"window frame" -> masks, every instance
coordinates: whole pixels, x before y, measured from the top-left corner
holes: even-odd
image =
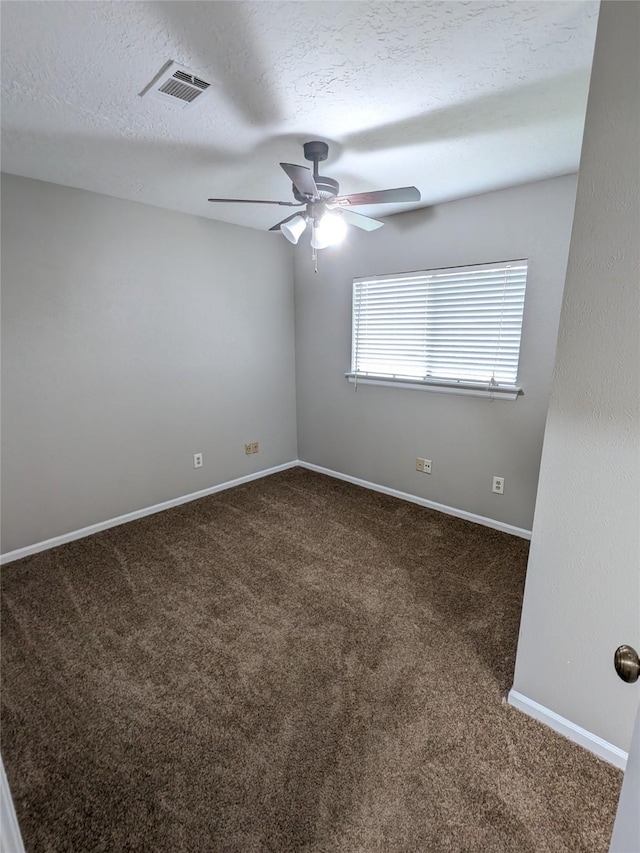
[[[355,277],[352,286],[351,368],[344,376],[357,388],[359,384],[485,397],[496,399],[515,400],[524,393],[519,378],[529,265],[527,257],[503,261],[410,271],[383,275]],[[505,282],[501,305],[498,297],[493,296],[493,305],[499,310],[500,322],[498,342],[498,352],[502,333],[502,323],[506,308],[505,302],[508,286],[510,295],[515,294],[517,306],[520,310],[516,335],[517,345],[517,357],[511,360],[511,369],[515,368],[515,382],[498,382],[494,379],[479,381],[467,378],[444,378],[433,376],[416,377],[405,375],[356,370],[357,342],[360,333],[360,313],[362,306],[362,296],[357,300],[357,288],[367,284],[380,285],[397,280],[400,284],[411,288],[420,287],[421,279],[426,300],[430,277],[440,276],[445,287],[450,288],[452,282],[462,274],[469,273],[468,282],[473,282],[472,276],[486,274],[489,279],[492,272],[501,272],[513,266],[517,269],[524,267],[524,274],[516,275],[514,279],[524,278],[524,282],[519,287],[517,281]],[[425,342],[428,322],[426,309],[423,318],[416,312],[418,324],[424,322]],[[425,373],[429,368],[428,348],[425,343],[423,362]],[[419,366],[422,357],[414,356],[414,367]],[[433,287],[436,299],[438,294],[438,282]],[[494,375],[498,357],[496,353],[493,369]],[[449,303],[445,310],[450,311]],[[460,301],[456,296],[453,301]]]

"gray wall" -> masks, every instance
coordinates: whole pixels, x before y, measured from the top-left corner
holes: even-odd
[[[2,552],[8,551],[291,460],[296,458],[293,308],[293,266],[289,244],[273,235],[5,174],[2,187]],[[244,441],[259,440],[260,453],[245,457]],[[205,467],[193,469],[193,452],[204,452]]]
[[[350,232],[346,245],[319,253],[319,273],[315,275],[307,247],[296,247],[296,347],[299,456],[302,460],[522,528],[531,528],[575,196],[576,177],[568,176],[441,205],[430,209],[389,217],[384,227],[374,233]],[[360,385],[356,394],[343,375],[350,367],[352,279],[359,276],[505,260],[529,258],[529,273],[522,340],[520,379],[526,396],[512,402],[401,389]],[[434,463],[431,476],[415,472],[415,457],[427,457]],[[496,495],[491,492],[492,475],[505,476],[505,495]]]
[[[640,682],[630,686],[618,679],[612,664],[614,650],[623,642],[640,649],[640,298],[638,263],[640,252],[640,124],[639,73],[640,3],[606,2],[601,5],[586,120],[575,215],[559,334],[557,358],[545,437],[514,684],[514,689],[627,751],[640,695]]]

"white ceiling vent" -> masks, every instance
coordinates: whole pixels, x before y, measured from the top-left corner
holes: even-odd
[[[139,95],[143,97],[149,97],[171,103],[185,109],[189,109],[202,100],[211,89],[211,84],[194,75],[191,71],[170,60]]]

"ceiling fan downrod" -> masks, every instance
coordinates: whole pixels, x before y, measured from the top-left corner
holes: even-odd
[[[304,157],[309,161],[313,162],[313,174],[314,178],[319,177],[318,167],[318,163],[325,161],[328,157],[328,144],[321,141],[310,141],[303,144]]]

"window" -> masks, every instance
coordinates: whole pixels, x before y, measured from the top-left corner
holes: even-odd
[[[389,384],[445,390],[514,399],[521,391],[517,383],[520,342],[527,272],[527,260],[517,260],[500,263],[424,271],[355,279],[353,287],[352,364],[348,376],[351,381]]]

